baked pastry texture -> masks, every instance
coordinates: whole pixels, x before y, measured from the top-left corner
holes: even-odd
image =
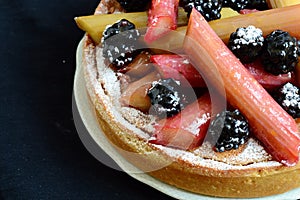
[[[151,135],[154,130],[155,116],[147,115],[136,109],[124,106],[120,103],[121,89],[120,75],[105,65],[101,45],[95,45],[86,34],[83,55],[84,75],[89,96],[95,110],[95,114],[103,131],[109,140],[120,151],[120,156],[124,156],[127,160],[148,174],[163,182],[188,191],[211,196],[228,197],[259,197],[283,193],[295,188],[300,187],[300,163],[292,167],[285,166],[278,162],[273,160],[271,155],[267,153],[262,145],[256,140],[252,138],[241,148],[223,153],[219,153],[212,150],[212,146],[209,142],[205,142],[198,148],[192,151],[186,151],[149,143],[148,141]],[[116,12],[122,12],[123,10],[115,0],[109,1],[101,1],[94,14],[102,14]]]

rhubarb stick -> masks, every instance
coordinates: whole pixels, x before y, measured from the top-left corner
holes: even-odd
[[[300,4],[300,0],[267,0],[267,2],[269,6],[269,7],[274,8],[279,8],[293,5]]]
[[[121,19],[126,19],[134,23],[137,28],[147,28],[147,21],[148,17],[146,12],[136,12],[134,13],[126,13],[104,14],[98,15],[80,16],[75,18],[75,22],[80,29],[88,33],[92,39],[97,45],[101,41],[102,33],[108,25],[114,24],[117,21]],[[178,8],[177,27],[182,27],[187,25],[188,21],[187,15],[183,8]],[[231,17],[234,16],[239,15],[238,13],[229,8],[223,8],[221,12],[223,18]],[[181,32],[185,35],[186,28],[185,26]],[[179,46],[182,47],[182,41]]]
[[[155,65],[156,68],[162,76],[164,78],[173,78],[180,81],[182,86],[193,87],[206,87],[206,85],[204,81],[198,71],[190,64],[187,56],[183,55],[182,56],[178,55],[169,55],[165,54],[167,55],[152,55],[150,59]]]
[[[285,30],[295,37],[300,38],[300,15],[294,14],[300,12],[300,4],[297,5],[291,6],[252,13],[244,15],[239,15],[231,17],[228,13],[223,14],[221,19],[210,21],[209,23],[219,36],[227,44],[230,34],[240,27],[251,25],[261,28],[265,35],[273,31],[275,28]],[[118,20],[125,18],[134,23],[137,28],[145,28],[147,23],[147,12],[140,12],[138,13],[126,13],[118,14],[96,15],[76,17],[75,20],[79,28],[88,33],[93,40],[97,44],[101,41],[102,33],[106,27],[106,26],[114,23]],[[187,19],[186,14],[181,8],[179,10],[177,26],[180,27],[176,31],[179,37],[175,40],[171,40],[167,43],[162,43],[156,44],[155,48],[163,48],[168,45],[168,49],[177,48],[182,46],[183,41],[186,30]],[[171,37],[175,35],[172,33]],[[168,41],[167,39],[163,41]]]
[[[183,45],[184,49],[191,59],[193,64],[201,73],[204,79],[219,91],[225,90],[225,94],[228,102],[233,106],[239,109],[248,120],[254,135],[263,143],[265,147],[275,160],[289,166],[295,165],[299,161],[300,137],[298,128],[294,119],[286,113],[266,91],[254,78],[242,64],[227,47],[205,20],[200,13],[194,9],[191,14],[186,37]]]
[[[294,13],[300,13],[300,4],[298,5],[281,8],[274,9],[241,15],[210,21],[209,24],[211,27],[224,42],[227,43],[232,32],[235,32],[237,28],[244,27],[251,25],[255,26],[263,31],[264,36],[265,36],[276,29],[280,29],[289,32],[293,36],[299,39],[300,37],[300,15]],[[177,29],[175,34],[171,32],[170,36],[166,35],[163,39],[167,42],[160,42],[160,41],[155,44],[155,48],[163,48],[167,47],[167,49],[177,49],[182,46],[184,38],[186,31],[186,27],[184,26]],[[173,35],[177,35],[176,40],[172,39]]]
[[[132,13],[124,13],[108,14],[94,15],[75,17],[75,21],[78,27],[82,30],[88,33],[93,40],[97,44],[101,41],[102,33],[108,25],[114,24],[117,21],[122,19],[126,19],[134,23],[137,29],[138,28],[146,28],[147,26],[147,21],[148,17],[146,12],[136,12]],[[188,21],[186,14],[182,8],[181,7],[178,11],[177,26],[180,26],[187,25]]]
[[[147,30],[144,39],[147,43],[150,43],[163,36],[172,30],[175,30],[177,27],[177,20],[178,12],[179,0],[152,0],[152,4],[148,14],[148,19]]]
[[[228,18],[221,20],[216,20],[209,22],[210,25],[215,31],[222,40],[227,44],[230,34],[240,27],[246,27],[249,25],[253,25],[263,30],[264,35],[268,34],[276,29],[280,29],[288,32],[292,35],[296,37],[300,37],[300,15],[294,14],[300,12],[300,4],[298,5],[281,8],[267,10],[234,17]]]

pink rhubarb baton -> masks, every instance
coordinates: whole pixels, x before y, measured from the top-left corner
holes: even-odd
[[[274,75],[265,71],[263,68],[263,66],[260,60],[257,60],[257,61],[250,63],[244,64],[244,65],[257,81],[266,89],[271,90],[275,89],[288,82],[294,82],[294,77],[295,77],[293,72],[290,72],[286,74]]]
[[[215,88],[219,91],[225,90],[227,101],[233,106],[239,109],[248,120],[254,135],[263,143],[265,147],[275,160],[289,166],[295,165],[299,161],[300,137],[298,127],[294,119],[285,112],[267,92],[255,79],[249,72],[227,47],[201,15],[201,14],[194,9],[191,14],[186,37],[183,46],[185,51],[190,57],[194,66],[201,71]]]
[[[148,43],[150,43],[156,40],[166,34],[172,30],[175,30],[177,27],[177,22],[178,10],[179,0],[152,0],[152,4],[148,14],[148,22],[146,34],[145,33],[144,40]]]
[[[202,87],[206,87],[205,81],[202,78],[200,74],[190,63],[187,56],[185,55],[170,55],[165,54],[161,55],[153,55],[150,57],[150,61],[154,63],[156,68],[162,76],[164,78],[173,78],[180,81],[182,86]]]
[[[173,78],[180,81],[182,86],[187,87],[191,86],[192,87],[206,87],[206,84],[199,72],[189,61],[188,55],[173,55],[163,54],[161,55],[153,55],[150,57],[150,61],[155,64],[156,69],[157,69],[163,78]],[[272,90],[279,87],[284,84],[288,82],[294,82],[295,76],[292,72],[286,74],[274,75],[269,73],[264,70],[260,60],[250,63],[244,64],[250,73],[265,89]]]

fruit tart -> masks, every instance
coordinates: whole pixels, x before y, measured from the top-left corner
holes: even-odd
[[[169,185],[197,194],[221,197],[249,198],[280,194],[300,187],[300,165],[299,158],[300,144],[299,121],[300,115],[299,68],[298,59],[300,52],[300,18],[294,14],[300,12],[300,1],[252,1],[214,0],[210,1],[192,0],[140,0],[102,0],[96,10],[94,15],[75,18],[78,27],[87,32],[84,38],[83,63],[86,86],[97,120],[109,142],[118,147],[119,153],[135,166],[156,179]]]

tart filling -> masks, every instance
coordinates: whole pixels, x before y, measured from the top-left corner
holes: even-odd
[[[147,141],[151,136],[155,129],[154,127],[156,116],[145,114],[137,109],[125,106],[123,108],[119,100],[121,93],[121,85],[118,79],[118,75],[112,69],[108,68],[104,64],[104,60],[102,56],[102,48],[99,46],[94,47],[91,43],[85,53],[87,55],[92,59],[87,62],[87,76],[94,77],[89,80],[93,80],[90,86],[90,90],[93,88],[97,88],[97,92],[103,91],[103,94],[97,94],[102,96],[105,92],[105,100],[106,104],[116,117],[116,121],[118,121],[140,135],[140,137]],[[223,166],[223,170],[268,167],[278,167],[283,165],[276,161],[272,161],[272,156],[267,153],[262,145],[255,139],[251,138],[242,148],[228,152],[222,153],[215,152],[209,142],[204,143],[193,151],[188,151],[152,144],[153,148],[161,150],[174,158],[186,161],[195,166],[204,166],[214,168],[217,166]],[[93,59],[96,58],[96,63]]]

